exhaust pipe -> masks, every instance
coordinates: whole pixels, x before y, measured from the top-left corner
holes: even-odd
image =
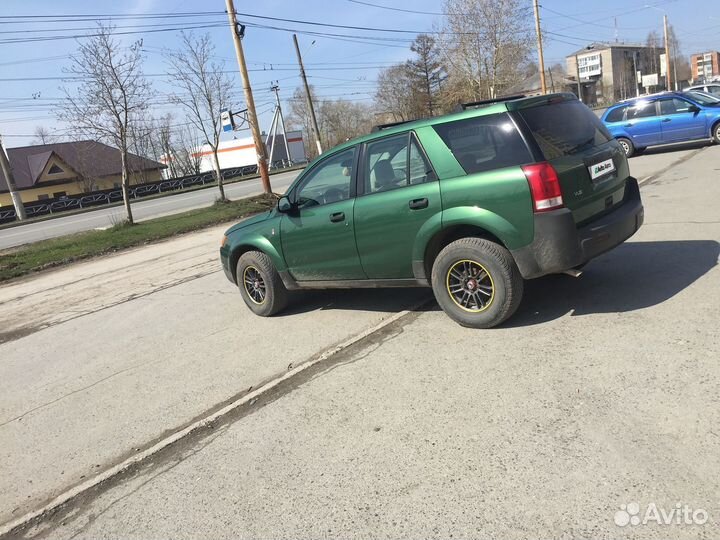
[[[582,270],[575,268],[571,269],[565,270],[562,273],[570,276],[575,278],[579,278],[583,273]]]

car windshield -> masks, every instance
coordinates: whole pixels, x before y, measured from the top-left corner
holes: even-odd
[[[683,93],[683,95],[702,105],[709,106],[720,106],[720,99],[706,93],[698,91],[688,91]]]

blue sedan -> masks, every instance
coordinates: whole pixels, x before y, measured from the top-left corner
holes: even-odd
[[[621,145],[627,157],[643,150],[649,146],[696,140],[712,139],[720,145],[720,107],[713,101],[695,99],[683,93],[665,92],[664,93],[640,97],[619,103],[607,109],[601,118],[612,135]]]

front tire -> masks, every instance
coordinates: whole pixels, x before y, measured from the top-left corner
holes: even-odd
[[[616,139],[621,146],[626,156],[626,158],[630,158],[634,155],[635,151],[634,147],[632,143],[629,139],[622,137]]]
[[[712,131],[712,137],[713,141],[717,144],[720,144],[720,122],[718,122],[713,126]]]
[[[250,251],[245,253],[239,258],[236,269],[236,280],[242,297],[248,307],[257,315],[265,317],[271,316],[279,312],[287,306],[288,292],[270,258],[264,253],[257,251]]]
[[[491,328],[500,324],[512,316],[519,306],[523,292],[523,279],[509,251],[502,246],[484,239],[471,237],[461,239],[451,243],[440,252],[433,265],[431,278],[434,295],[438,303],[448,316],[463,326],[474,328]]]

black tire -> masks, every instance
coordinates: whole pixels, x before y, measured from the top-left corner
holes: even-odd
[[[257,315],[265,317],[271,316],[279,312],[286,307],[288,300],[288,292],[271,260],[266,254],[259,251],[250,251],[245,253],[239,258],[236,269],[236,280],[242,297],[248,307]]]
[[[711,131],[713,141],[717,144],[720,144],[720,122],[717,122],[712,128],[712,133]]]
[[[446,246],[439,254],[433,264],[431,281],[436,300],[448,316],[463,326],[474,328],[489,328],[499,325],[513,315],[521,302],[524,283],[519,271],[509,251],[502,246],[485,239],[471,237],[459,239]],[[487,277],[483,277],[483,271],[487,273]]]
[[[635,151],[634,147],[632,143],[628,138],[621,137],[616,140],[620,143],[626,156],[626,158],[630,158],[634,155]]]

